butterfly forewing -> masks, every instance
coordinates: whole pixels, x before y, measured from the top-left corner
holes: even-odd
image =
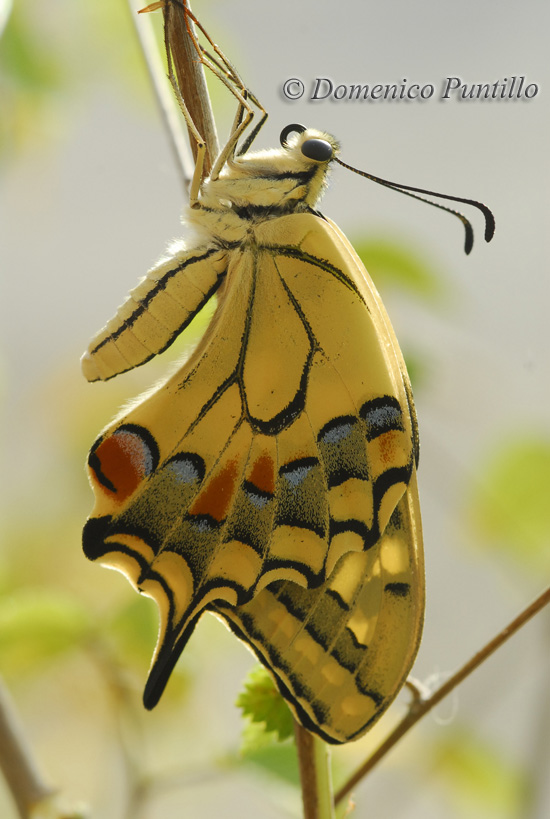
[[[106,380],[141,364],[166,349],[191,321],[218,288],[225,274],[227,259],[225,251],[209,246],[197,247],[190,250],[183,243],[174,247],[171,255],[161,260],[129,295],[116,314],[94,338],[82,359],[83,372],[89,381]]]

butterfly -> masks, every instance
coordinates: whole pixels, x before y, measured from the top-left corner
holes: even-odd
[[[142,364],[167,348],[216,293],[217,307],[206,332],[189,359],[175,373],[107,427],[92,446],[87,465],[96,503],[82,535],[86,557],[122,571],[138,590],[158,602],[160,633],[144,694],[145,707],[155,706],[203,611],[218,615],[270,670],[299,723],[331,744],[357,739],[381,716],[405,682],[420,643],[424,606],[424,572],[417,484],[418,434],[410,383],[398,342],[376,287],[343,232],[316,208],[340,149],[336,140],[324,132],[294,124],[283,130],[278,150],[235,152],[237,126],[209,178],[201,183],[183,217],[187,231],[131,293],[105,328],[93,339],[81,362],[88,381],[105,380]]]

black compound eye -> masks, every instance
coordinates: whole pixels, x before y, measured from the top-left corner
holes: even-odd
[[[295,123],[286,126],[281,132],[280,137],[280,142],[281,146],[286,147],[288,146],[288,138],[291,133],[302,133],[306,130],[305,126]]]
[[[304,141],[301,147],[301,151],[304,156],[310,159],[321,162],[327,161],[333,157],[333,147],[328,141],[317,138],[312,138]]]

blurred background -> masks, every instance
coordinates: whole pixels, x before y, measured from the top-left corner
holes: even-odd
[[[161,702],[152,714],[142,711],[141,694],[156,637],[157,617],[152,601],[137,596],[121,576],[86,562],[80,547],[81,529],[93,502],[83,467],[88,447],[121,405],[152,384],[193,339],[186,338],[159,360],[106,384],[86,384],[78,360],[91,338],[178,232],[184,196],[160,121],[125,0],[98,2],[6,0],[0,4],[0,155],[2,468],[0,570],[0,673],[11,692],[34,750],[52,782],[101,819],[156,819],[167,816],[298,817],[300,802],[292,744],[253,746],[241,754],[243,724],[235,702],[253,658],[210,614],[202,619]],[[271,115],[256,145],[278,145],[279,131],[291,121],[322,128],[341,139],[343,160],[386,179],[485,201],[496,213],[497,231],[491,246],[483,242],[481,217],[470,213],[477,236],[471,257],[463,254],[463,230],[458,220],[337,168],[321,207],[353,241],[381,292],[411,369],[421,431],[420,486],[425,539],[428,602],[423,643],[414,669],[415,677],[437,686],[495,634],[548,583],[550,514],[548,194],[550,188],[547,36],[550,8],[543,0],[493,3],[488,0],[343,1],[337,4],[195,0],[193,9]],[[550,815],[550,615],[545,610],[414,730],[355,791],[356,817],[540,819]],[[436,93],[427,101],[308,100],[317,76],[338,84],[432,83]],[[540,88],[533,100],[440,100],[445,77],[458,76],[467,84],[500,82],[515,75]],[[333,753],[338,785],[382,739],[407,708],[405,692],[371,734]],[[211,83],[214,108],[223,139],[235,110],[229,95]],[[281,87],[290,77],[303,80],[307,95],[294,102],[285,98]],[[9,795],[0,783],[0,816],[17,816]]]

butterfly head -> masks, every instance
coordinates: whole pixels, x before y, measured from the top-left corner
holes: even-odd
[[[304,126],[299,124],[290,124],[283,129],[280,135],[281,146],[288,151],[294,152],[297,157],[301,157],[305,164],[316,163],[320,166],[331,161],[339,151],[339,144],[331,135],[312,129],[308,129]]]
[[[339,144],[333,137],[323,132],[296,124],[284,128],[280,137],[281,147],[273,150],[259,151],[250,151],[234,159],[228,160],[218,179],[208,179],[202,189],[201,202],[206,205],[229,200],[234,208],[248,208],[253,207],[281,212],[292,212],[314,207],[325,189],[329,167],[339,151]]]

